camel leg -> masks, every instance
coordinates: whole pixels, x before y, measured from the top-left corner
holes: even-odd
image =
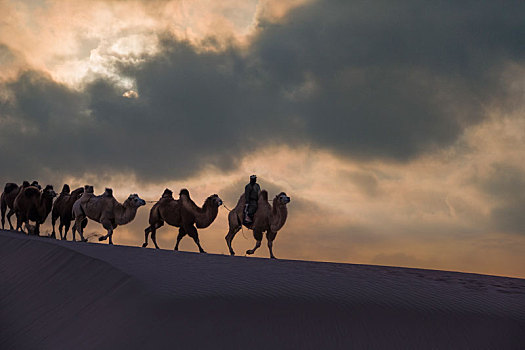
[[[263,233],[262,231],[255,229],[254,230],[254,238],[256,239],[256,243],[254,248],[246,251],[246,254],[250,255],[255,253],[254,252],[261,246],[261,244]]]
[[[62,236],[62,232],[61,227],[59,227],[60,237],[61,235],[61,240],[67,240],[67,234],[69,230],[71,223],[69,220],[66,220],[66,221],[63,226],[64,226],[64,232]]]
[[[60,223],[58,229],[61,241],[62,239],[63,241],[63,231],[64,225],[60,219]],[[55,233],[53,232],[52,236],[55,237]]]
[[[179,235],[178,233],[176,244],[174,250],[178,251],[179,244],[181,240],[186,234],[186,232],[183,227],[180,227],[179,230]]]
[[[142,246],[143,247],[147,247],[148,245],[148,240],[149,234],[153,229],[152,225],[149,226],[144,230],[145,234],[145,240]]]
[[[151,238],[156,248],[156,249],[160,249],[156,241],[156,231],[158,227],[154,227],[152,230],[151,234]]]
[[[160,249],[157,244],[156,241],[156,229],[157,229],[163,226],[164,222],[159,222],[161,223],[156,223],[147,227],[145,230],[145,241],[142,246],[143,247],[147,247],[149,234],[151,231],[151,237],[155,245],[156,249]]]
[[[82,242],[86,242],[87,241],[84,237],[83,234],[83,230],[85,226],[82,225],[83,221],[84,219],[85,221],[85,217],[81,217],[77,216],[75,219],[75,224],[73,227],[73,241],[77,241],[76,240],[75,234],[77,230],[78,232],[80,237],[80,241]]]
[[[75,221],[72,227],[72,240],[73,242],[76,241],[76,233],[78,226],[77,220],[75,218]]]
[[[273,248],[273,243],[270,239],[268,242],[268,246],[270,254],[270,258],[272,259],[276,259],[276,258],[273,253],[272,246]]]
[[[56,238],[55,226],[57,219],[58,218],[54,216],[52,212],[51,220],[52,226],[52,232],[50,237],[55,238]],[[60,228],[59,229],[60,231]]]
[[[187,232],[190,237],[193,238],[194,242],[197,244],[200,253],[206,253],[201,246],[200,243],[197,230],[193,224],[190,228],[189,226]]]
[[[268,246],[270,254],[270,258],[272,259],[276,259],[276,258],[273,253],[273,242],[276,236],[277,232],[267,232],[267,235],[266,235],[268,242]]]
[[[17,221],[16,226],[16,231],[22,230],[22,226],[23,222],[22,214],[17,214],[16,217]],[[9,216],[8,219],[8,220],[10,224]]]
[[[242,227],[240,226],[234,227],[230,226],[229,231],[225,238],[229,251],[232,256],[236,254],[235,253],[232,247],[232,241],[237,233],[241,230]]]
[[[81,243],[82,242],[86,242],[88,240],[84,238],[83,233],[83,228],[81,222],[79,224],[78,234],[79,233]]]
[[[107,239],[108,237],[109,239],[109,244],[111,245],[113,244],[112,239],[113,230],[113,226],[110,220],[109,220],[106,219],[101,221],[102,226],[107,230],[107,234],[104,236],[99,237],[99,241],[102,241]]]
[[[15,214],[14,210],[13,209],[9,209],[8,213],[7,214],[7,218],[10,228],[10,230],[13,230],[13,226],[11,222],[11,216]]]
[[[40,223],[38,222],[36,222],[35,227],[34,235],[39,236],[40,236],[40,232],[39,227],[40,229]]]
[[[246,254],[250,255],[254,254],[254,253],[261,245],[261,241],[259,240],[257,240],[254,248],[250,250],[248,250],[247,249]]]
[[[99,237],[99,241],[103,241],[109,238],[109,244],[113,244],[112,241],[113,228],[108,228],[104,227],[107,229],[107,234],[103,236]]]

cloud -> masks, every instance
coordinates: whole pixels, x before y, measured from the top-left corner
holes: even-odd
[[[492,165],[492,170],[485,178],[480,181],[479,186],[489,197],[488,201],[493,203],[490,215],[494,226],[499,230],[504,232],[525,234],[525,171],[512,164],[497,163]]]
[[[309,145],[350,158],[405,161],[453,144],[466,128],[483,120],[486,108],[507,94],[499,78],[507,62],[522,63],[524,46],[519,42],[525,30],[519,15],[524,4],[517,2],[514,7],[488,3],[457,4],[445,1],[435,2],[430,6],[409,1],[400,3],[331,1],[307,3],[292,10],[278,20],[260,21],[258,30],[243,49],[233,44],[209,50],[169,34],[159,34],[159,47],[152,54],[142,53],[138,59],[114,61],[112,68],[121,78],[133,81],[138,98],[127,98],[120,83],[109,78],[100,78],[88,83],[80,90],[73,89],[38,71],[26,71],[2,86],[13,97],[0,105],[3,150],[0,161],[8,166],[5,175],[19,178],[28,174],[43,176],[48,173],[79,175],[86,173],[132,173],[147,182],[188,177],[210,165],[224,171],[235,169],[245,155],[272,144]],[[213,47],[213,38],[207,38],[207,48]],[[361,177],[355,181],[370,181]]]
[[[301,136],[321,146],[327,146],[345,155],[407,159],[454,142],[466,127],[482,120],[485,107],[506,92],[497,79],[502,64],[507,60],[523,61],[523,45],[519,43],[518,33],[524,34],[525,28],[514,10],[524,6],[515,1],[515,7],[502,8],[496,3],[461,5],[443,1],[426,4],[409,1],[397,2],[332,1],[313,3],[289,14],[282,23],[263,25],[259,36],[253,46],[255,55],[267,77],[267,84],[282,91],[299,91],[306,85],[315,86],[298,101],[286,105],[286,113],[301,116]]]

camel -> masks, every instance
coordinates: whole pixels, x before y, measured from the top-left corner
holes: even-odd
[[[148,236],[151,231],[151,237],[157,249],[159,248],[156,242],[156,230],[164,225],[164,221],[168,224],[179,228],[179,232],[174,250],[178,250],[179,244],[182,238],[187,234],[194,240],[201,253],[206,253],[200,244],[197,228],[205,228],[211,225],[217,216],[218,212],[218,207],[222,205],[222,201],[217,194],[213,194],[206,199],[202,207],[198,207],[191,198],[187,189],[181,189],[178,200],[173,199],[171,190],[166,189],[162,197],[152,208],[150,212],[149,222],[150,226],[145,229],[145,242],[142,247],[147,247],[148,243]]]
[[[156,230],[164,225],[164,221],[169,225],[181,228],[182,223],[180,206],[179,205],[179,200],[175,200],[173,197],[173,192],[166,188],[158,202],[154,204],[150,211],[149,218],[149,225],[145,230],[145,241],[141,247],[147,247],[149,234],[151,233],[151,238],[157,250],[160,249],[156,241]]]
[[[284,191],[275,196],[271,206],[268,202],[268,194],[266,190],[262,190],[259,197],[258,204],[258,208],[254,216],[253,225],[245,227],[253,230],[254,237],[257,243],[254,248],[246,251],[246,254],[251,255],[260,247],[264,231],[266,234],[271,259],[275,259],[273,252],[273,243],[279,230],[284,226],[287,218],[287,209],[286,205],[291,201]],[[236,234],[242,227],[245,204],[245,196],[242,194],[236,206],[228,215],[229,231],[225,238],[231,255],[235,255],[232,245],[232,241]]]
[[[7,217],[10,228],[10,231],[14,229],[10,220],[11,216],[15,213],[14,208],[14,202],[20,190],[23,188],[29,187],[31,184],[27,181],[23,181],[23,185],[19,186],[15,183],[6,183],[4,190],[0,198],[1,215],[2,229],[6,228],[5,227],[5,217],[7,209],[9,208],[9,212],[7,212]],[[37,181],[33,181],[33,185],[36,185],[40,191],[41,188]]]
[[[51,237],[56,238],[55,228],[55,224],[58,218],[60,218],[59,231],[61,241],[62,240],[66,240],[68,231],[70,227],[71,222],[73,219],[72,212],[72,208],[75,201],[81,197],[85,189],[82,187],[76,189],[70,193],[70,188],[68,184],[64,184],[63,188],[59,196],[55,201],[53,206],[51,220],[52,218],[52,232]],[[87,224],[87,219],[85,219],[82,224],[84,228]],[[64,229],[64,235],[63,232],[63,227]]]
[[[107,234],[99,238],[100,242],[109,238],[109,245],[113,244],[112,238],[113,232],[118,225],[124,225],[130,222],[135,218],[138,208],[147,203],[136,194],[130,194],[128,198],[121,204],[113,197],[112,189],[106,188],[105,192],[99,196],[93,195],[93,186],[85,186],[84,192],[80,198],[74,202],[72,210],[75,221],[73,232],[73,240],[75,240],[75,231],[79,232],[82,241],[86,241],[83,235],[83,231],[82,222],[86,217],[102,224],[107,231]]]
[[[39,235],[39,226],[44,223],[52,208],[53,200],[56,195],[52,185],[47,185],[42,192],[35,186],[26,187],[21,189],[14,202],[14,210],[17,216],[17,225],[16,230],[22,229],[22,224],[25,223],[29,234],[30,233],[29,226],[30,228],[29,221],[35,221],[36,225],[34,229],[34,234]]]

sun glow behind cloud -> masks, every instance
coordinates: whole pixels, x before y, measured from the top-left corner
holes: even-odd
[[[0,41],[9,43],[10,48],[20,54],[28,65],[48,72],[58,81],[77,86],[87,78],[99,75],[122,80],[123,85],[130,88],[133,83],[117,76],[111,67],[117,62],[137,62],[141,56],[155,54],[157,49],[157,35],[163,31],[196,42],[211,34],[217,37],[240,37],[247,34],[255,13],[255,5],[247,6],[240,10],[246,21],[233,17],[228,18],[228,10],[233,4],[202,1],[155,1],[151,2],[137,1],[57,1],[41,2],[41,7],[15,1],[8,1],[1,4],[1,11],[4,15],[0,27]],[[224,11],[217,11],[222,7]]]
[[[247,1],[230,0],[226,1],[199,0],[145,1],[136,0],[126,1],[68,1],[64,0],[31,2],[9,0],[0,3],[0,10],[3,14],[0,23],[0,42],[8,43],[10,49],[20,55],[17,64],[12,64],[8,72],[4,69],[0,78],[12,77],[21,68],[33,67],[47,72],[56,80],[78,88],[85,82],[101,76],[119,81],[124,89],[133,89],[133,81],[118,74],[113,68],[116,63],[139,63],[142,57],[156,54],[158,50],[158,35],[169,33],[205,49],[215,49],[233,41],[242,46],[254,32],[259,19],[274,20],[283,16],[289,10],[307,1],[280,2],[251,0]]]

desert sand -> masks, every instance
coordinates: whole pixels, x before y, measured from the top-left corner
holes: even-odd
[[[454,272],[348,264],[266,259],[180,252],[134,247],[59,241],[0,230],[0,349],[320,349],[525,349],[525,280]]]

